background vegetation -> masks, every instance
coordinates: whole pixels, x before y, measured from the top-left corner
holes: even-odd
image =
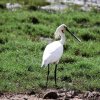
[[[0,4],[13,3],[11,4],[15,3],[19,3],[23,5],[23,6],[26,5],[30,5],[39,6],[43,6],[49,4],[46,0],[0,0]]]
[[[66,32],[66,39],[67,37],[66,43],[64,47],[64,53],[59,65],[57,75],[58,88],[65,88],[68,90],[72,89],[81,90],[95,90],[100,91],[100,13],[94,10],[93,10],[89,12],[84,12],[79,10],[75,10],[71,8],[61,13],[50,13],[43,11],[38,10],[36,11],[31,11],[28,9],[23,9],[12,12],[5,9],[4,10],[0,9],[0,91],[5,92],[25,92],[26,90],[30,90],[34,89],[37,90],[45,88],[46,78],[47,72],[47,68],[40,68],[41,64],[43,51],[45,47],[48,43],[47,38],[53,38],[55,30],[60,24],[64,23],[68,26],[71,31],[76,33],[78,37],[83,41],[80,43],[70,36],[70,34]],[[51,67],[50,77],[49,84],[48,88],[53,88],[54,86],[54,67]],[[42,37],[43,39],[40,38]]]

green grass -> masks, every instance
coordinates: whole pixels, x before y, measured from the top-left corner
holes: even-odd
[[[49,3],[45,0],[0,0],[0,4],[4,4],[5,6],[5,4],[10,2],[11,3],[19,3],[23,5],[23,6],[25,5],[29,5],[32,6],[30,5],[35,6],[42,6],[50,4],[51,3]]]
[[[74,10],[65,10],[67,11],[61,14],[57,13],[52,13],[52,14],[42,11],[35,11],[19,10],[14,12],[3,10],[1,10],[0,15],[0,91],[5,92],[24,92],[28,90],[35,89],[33,90],[43,89],[45,86],[46,80],[47,68],[40,68],[41,64],[43,51],[45,47],[48,43],[45,40],[43,41],[40,40],[40,37],[48,37],[53,38],[55,30],[60,24],[64,23],[69,27],[71,31],[75,32],[77,35],[82,41],[81,43],[78,42],[66,32],[66,37],[67,39],[64,48],[64,53],[61,60],[58,68],[57,77],[58,87],[61,88],[71,89],[82,90],[96,90],[100,91],[100,13],[97,13],[93,11],[89,12],[85,12]],[[53,88],[54,86],[54,65],[51,65],[50,70],[51,70],[50,74],[50,78],[48,86],[48,88]],[[31,22],[33,17],[37,19],[38,23]]]

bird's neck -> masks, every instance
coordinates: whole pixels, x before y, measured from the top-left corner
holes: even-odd
[[[64,45],[65,41],[66,37],[65,39],[65,34],[62,34],[61,37],[62,38],[58,41],[62,42],[60,43]]]

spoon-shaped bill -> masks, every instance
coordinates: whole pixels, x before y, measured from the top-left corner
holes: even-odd
[[[73,36],[80,42],[82,41],[76,36],[75,35],[74,33],[73,35],[72,31],[71,33],[67,27],[66,30]]]
[[[71,35],[75,37],[80,43],[81,41],[75,34],[71,33]]]

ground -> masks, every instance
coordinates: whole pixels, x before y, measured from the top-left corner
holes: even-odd
[[[0,99],[1,100],[42,100],[46,99],[46,100],[50,99],[55,100],[53,99],[60,100],[100,100],[100,92],[92,91],[94,92],[86,91],[83,92],[79,91],[74,91],[76,90],[71,91],[67,91],[63,89],[45,89],[47,90],[42,90],[37,93],[36,93],[33,91],[26,93],[22,94],[24,93],[20,94],[16,94],[18,93],[14,94],[10,93],[12,94],[8,93],[10,94],[6,93],[8,94],[1,94]]]

